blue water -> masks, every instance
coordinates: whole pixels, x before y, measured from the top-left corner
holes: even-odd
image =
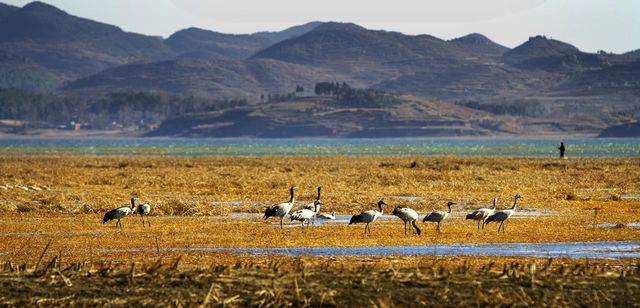
[[[472,244],[454,244],[411,246],[384,246],[362,247],[306,247],[284,248],[240,248],[200,247],[185,247],[159,248],[164,251],[205,252],[224,252],[259,256],[270,255],[293,256],[387,256],[391,255],[398,256],[520,256],[548,258],[605,259],[640,258],[640,242],[634,241],[611,241],[607,242],[569,242],[547,243],[494,243]],[[145,249],[135,249],[131,251],[140,251]]]
[[[496,155],[538,157],[555,157],[558,153],[557,147],[562,139],[567,145],[567,157],[640,157],[640,138],[547,138],[543,139],[527,138],[403,138],[355,139],[262,139],[240,138],[60,138],[23,138],[21,139],[0,139],[0,153],[65,153],[107,155],[244,155],[252,156],[269,155],[453,155],[492,156]]]

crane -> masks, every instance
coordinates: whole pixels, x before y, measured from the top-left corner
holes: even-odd
[[[473,212],[466,215],[466,219],[469,220],[469,219],[478,221],[478,231],[480,230],[480,226],[482,225],[482,229],[484,229],[484,223],[485,219],[494,213],[496,208],[497,199],[495,196],[493,199],[493,207],[491,208],[482,208],[478,209]]]
[[[418,220],[418,216],[417,212],[412,209],[407,207],[403,208],[399,206],[398,206],[394,209],[392,214],[403,220],[404,224],[404,232],[406,236],[407,234],[407,223],[411,223],[417,234],[420,235],[421,231],[417,225],[416,222]]]
[[[313,204],[314,204],[314,210],[306,209],[301,209],[297,211],[290,215],[290,218],[292,222],[294,220],[301,221],[302,225],[303,228],[305,220],[307,223],[307,228],[311,222],[311,221],[315,216],[321,203],[321,201],[319,200],[315,200]]]
[[[436,231],[441,234],[440,227],[440,223],[445,219],[451,214],[451,206],[455,205],[455,203],[450,201],[447,203],[448,211],[449,212],[441,211],[434,211],[432,212],[428,215],[424,217],[423,222],[436,222],[437,224]]]
[[[116,219],[117,221],[115,226],[118,227],[118,225],[122,228],[122,224],[120,220],[125,217],[133,213],[135,206],[135,201],[133,197],[130,199],[131,205],[129,206],[125,206],[121,207],[111,210],[106,213],[105,214],[103,220],[103,224],[111,220]]]
[[[514,197],[514,201],[513,205],[510,209],[498,211],[493,214],[487,218],[484,222],[485,225],[490,223],[493,222],[500,222],[499,229],[498,227],[498,232],[499,232],[501,228],[504,234],[505,230],[505,226],[504,226],[507,219],[511,217],[515,212],[516,211],[517,201],[522,198],[520,194],[516,194]]]
[[[294,195],[296,188],[295,186],[291,186],[290,191],[290,201],[286,202],[275,204],[269,207],[265,211],[264,218],[265,220],[271,217],[280,217],[280,225],[283,229],[283,219],[289,212],[293,206],[295,201]]]
[[[149,216],[151,209],[151,207],[149,203],[141,203],[143,204],[138,204],[136,211],[137,214],[139,214],[142,220],[143,226],[145,225],[144,216],[147,216],[147,223],[149,227],[151,226],[148,215]]]
[[[350,220],[349,225],[357,223],[365,223],[365,234],[370,233],[370,228],[369,224],[373,222],[378,218],[383,215],[383,210],[382,205],[386,205],[382,199],[377,204],[380,211],[374,210],[369,210],[353,216]]]

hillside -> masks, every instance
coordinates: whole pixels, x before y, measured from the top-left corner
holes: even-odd
[[[296,85],[301,84],[310,89],[317,78],[328,78],[336,76],[319,69],[313,69],[295,64],[266,59],[257,59],[245,61],[239,61],[199,58],[180,58],[180,59],[154,63],[126,65],[107,70],[99,74],[78,80],[61,89],[65,93],[72,93],[85,95],[101,95],[105,93],[123,91],[145,91],[160,92],[184,95],[210,96],[213,92],[217,97],[238,99],[249,98],[255,101],[259,99],[260,95],[266,95],[270,93],[287,93],[293,91]]]
[[[435,101],[413,96],[400,96],[398,103],[381,107],[356,107],[342,104],[330,97],[309,97],[230,108],[213,112],[179,116],[167,119],[156,130],[149,132],[146,136],[221,137],[248,137],[271,138],[294,137],[337,137],[360,138],[393,137],[523,135],[568,134],[596,134],[605,127],[606,123],[598,122],[588,123],[586,118],[565,119],[560,115],[544,119],[523,116],[517,117],[480,110],[462,105],[439,101]]]
[[[17,7],[1,3],[0,4],[0,21],[18,9]]]
[[[175,33],[165,40],[165,44],[178,54],[192,56],[222,59],[230,59],[241,60],[249,57],[261,49],[271,45],[270,39],[255,35],[237,35],[227,34],[195,28],[188,28]]]
[[[306,34],[276,44],[257,53],[253,58],[269,58],[292,63],[337,66],[347,62],[350,66],[363,65],[392,65],[401,66],[409,62],[422,59],[448,59],[457,60],[464,51],[440,39],[426,35],[412,36],[394,32],[368,30],[355,24],[330,22],[322,24]]]
[[[453,39],[448,42],[457,45],[462,48],[470,49],[479,54],[484,54],[488,56],[497,57],[501,56],[510,49],[492,41],[484,35],[477,33],[472,33],[465,36]]]
[[[640,49],[638,49],[636,50],[630,51],[624,54],[625,55],[627,56],[640,58]]]
[[[153,61],[173,57],[173,52],[165,46],[160,38],[125,32],[117,27],[73,16],[52,6],[39,2],[33,2],[21,8],[17,9],[0,19],[0,53],[9,58],[21,57],[27,59],[52,74],[56,75],[58,80],[68,80],[96,73],[107,68],[136,61]],[[6,74],[7,70],[0,73]]]
[[[403,98],[402,103],[385,108],[361,108],[346,106],[341,106],[329,97],[314,97],[275,102],[237,108],[207,114],[189,115],[168,119],[156,130],[148,134],[152,136],[164,136],[265,137],[270,138],[281,137],[324,136],[347,137],[383,137],[453,135],[484,135],[492,132],[481,127],[466,126],[470,118],[481,117],[483,113],[448,103],[439,103],[408,97]],[[450,110],[443,114],[437,110]]]
[[[640,102],[639,62],[635,52],[619,55],[601,52],[596,54],[583,52],[571,44],[542,36],[535,36],[513,49],[507,48],[476,32],[448,41],[429,35],[408,35],[397,32],[367,29],[352,23],[312,22],[277,32],[259,32],[251,34],[226,34],[198,28],[189,28],[178,31],[166,39],[125,32],[118,27],[70,15],[52,6],[39,2],[33,2],[21,8],[0,4],[0,88],[16,88],[63,97],[90,99],[108,97],[115,93],[151,93],[166,97],[194,97],[217,101],[246,101],[250,106],[274,97],[287,97],[301,86],[306,90],[296,96],[312,96],[315,84],[322,82],[347,83],[355,88],[370,88],[395,94],[419,96],[426,101],[449,102],[441,105],[440,114],[448,114],[456,106],[483,113],[493,123],[496,118],[511,117],[508,132],[520,132],[524,121],[543,121],[533,130],[542,132],[595,133],[599,129],[637,119]],[[332,126],[330,132],[343,136],[355,136],[356,130],[346,133]],[[382,117],[385,112],[368,110],[362,117],[366,119],[372,113]],[[477,130],[483,134],[502,130]],[[342,121],[356,121],[354,117]]]
[[[315,21],[300,25],[291,27],[281,31],[267,31],[257,32],[252,35],[265,38],[269,40],[273,43],[277,43],[286,40],[305,34],[309,32],[323,23],[324,22]]]
[[[568,69],[574,70],[600,68],[606,66],[606,62],[600,55],[581,52],[574,46],[567,43],[541,36],[530,37],[528,41],[505,53],[503,57],[503,61],[510,65],[527,69],[541,69],[553,71],[560,71]]]

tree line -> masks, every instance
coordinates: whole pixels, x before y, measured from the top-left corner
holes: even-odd
[[[0,89],[0,119],[11,119],[29,123],[28,125],[36,127],[59,127],[68,125],[72,122],[86,124],[96,129],[109,129],[115,127],[147,126],[151,124],[157,124],[168,117],[194,113],[214,111],[234,106],[241,106],[247,104],[246,100],[222,100],[189,96],[179,96],[163,94],[140,92],[123,92],[111,93],[98,97],[88,97],[47,95],[33,93],[28,91],[15,89]]]
[[[335,96],[337,104],[356,107],[383,107],[399,103],[400,101],[397,97],[390,95],[383,91],[369,88],[361,89],[352,88],[345,82],[320,82],[315,84],[314,91],[316,95],[326,95]]]

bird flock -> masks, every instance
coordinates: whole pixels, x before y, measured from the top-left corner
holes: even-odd
[[[320,199],[321,193],[321,187],[318,187],[316,199],[312,202],[291,214],[289,214],[294,205],[296,186],[290,187],[290,201],[274,204],[266,209],[264,215],[265,220],[271,217],[276,217],[280,218],[280,227],[283,228],[283,221],[285,216],[289,215],[291,221],[300,221],[302,227],[313,225],[315,218],[326,219],[335,219],[335,211],[331,215],[324,213],[320,213],[320,208],[322,203]],[[496,211],[497,202],[497,198],[493,198],[493,206],[490,208],[480,208],[466,215],[466,219],[478,221],[478,230],[484,230],[485,226],[492,222],[500,223],[498,229],[505,232],[505,222],[515,213],[517,201],[522,198],[519,194],[515,194],[513,206],[509,209]],[[379,200],[377,204],[377,209],[368,210],[352,216],[348,225],[360,223],[365,224],[364,234],[371,234],[371,224],[384,214],[384,206],[388,206],[383,200]],[[404,224],[404,232],[407,236],[409,225],[414,233],[420,236],[421,230],[417,224],[420,215],[412,208],[396,206],[391,213],[402,220]],[[436,223],[436,233],[442,233],[440,224],[452,214],[452,208],[456,203],[449,201],[446,205],[448,211],[437,210],[425,215],[422,221],[425,223],[431,222]]]
[[[313,225],[316,219],[335,220],[335,211],[331,214],[319,212],[322,204],[321,197],[321,187],[317,187],[317,196],[314,201],[307,204],[294,212],[290,213],[295,203],[296,186],[290,186],[290,200],[274,204],[266,208],[263,219],[267,220],[271,217],[280,218],[280,227],[283,228],[284,218],[288,216],[291,221],[298,221],[303,229]],[[515,213],[518,200],[522,198],[520,194],[515,194],[513,204],[511,208],[497,211],[497,198],[493,198],[493,204],[491,208],[479,208],[470,213],[466,214],[465,219],[477,221],[477,231],[484,230],[485,226],[493,222],[499,223],[498,231],[505,232],[505,223]],[[151,226],[149,218],[152,206],[148,203],[138,203],[135,196],[130,198],[130,204],[116,208],[105,213],[103,220],[103,224],[116,219],[115,227],[123,227],[121,219],[134,214],[140,215],[143,226]],[[371,224],[384,214],[384,207],[388,206],[382,199],[377,202],[377,209],[368,210],[352,216],[348,225],[361,223],[365,224],[364,235],[371,234]],[[418,225],[419,215],[416,211],[408,207],[395,206],[391,213],[402,220],[404,224],[404,233],[408,236],[408,230],[418,235],[422,233]],[[457,204],[450,201],[446,203],[447,211],[440,210],[432,211],[422,219],[422,223],[436,223],[435,233],[441,234],[441,223],[451,215],[453,206]]]

